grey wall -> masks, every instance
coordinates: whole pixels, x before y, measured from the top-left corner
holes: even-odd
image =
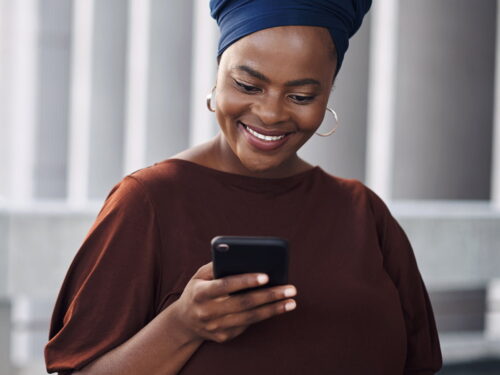
[[[67,210],[59,212],[52,210],[48,212],[19,212],[15,214],[0,211],[0,225],[7,225],[7,230],[0,227],[0,232],[6,232],[8,257],[8,296],[28,296],[55,297],[72,260],[83,241],[95,218],[97,211],[94,207],[91,212],[72,212]],[[8,220],[4,221],[5,216]]]
[[[471,1],[467,0],[402,0],[400,4],[399,58],[397,76],[395,147],[393,192],[395,198],[438,199],[489,199],[494,78],[496,0]]]
[[[0,374],[5,375],[12,373],[10,357],[11,350],[10,346],[11,340],[10,341],[11,329],[11,303],[9,299],[0,296]]]

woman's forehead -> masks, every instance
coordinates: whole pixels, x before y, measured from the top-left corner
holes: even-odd
[[[226,70],[232,70],[243,65],[248,66],[257,71],[269,71],[274,76],[283,74],[289,76],[300,76],[313,74],[317,76],[333,74],[337,62],[332,56],[333,42],[327,29],[321,27],[301,26],[282,26],[262,30],[246,36],[234,43],[222,54],[221,67]]]

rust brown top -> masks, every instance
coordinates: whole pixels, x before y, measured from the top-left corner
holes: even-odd
[[[78,369],[131,337],[177,298],[190,278],[200,266],[210,261],[210,240],[217,235],[266,235],[287,238],[290,244],[290,282],[298,288],[297,310],[254,325],[237,338],[226,343],[205,342],[191,358],[180,373],[184,375],[215,374],[287,374],[434,374],[441,366],[441,354],[432,309],[408,239],[383,202],[369,189],[358,181],[339,178],[326,173],[319,166],[287,178],[265,179],[222,172],[179,159],[170,159],[130,174],[113,188],[73,262],[61,289],[52,318],[49,342],[45,351],[47,369],[52,372]]]

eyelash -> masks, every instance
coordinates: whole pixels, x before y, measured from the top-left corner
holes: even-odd
[[[240,90],[247,94],[251,95],[260,92],[260,89],[257,87],[245,84],[236,80],[234,80],[235,83]],[[302,105],[307,104],[311,102],[315,99],[315,96],[307,96],[295,95],[291,95],[290,98],[297,104]]]
[[[234,81],[238,87],[244,91],[244,92],[253,94],[260,91],[260,89],[254,86],[252,86],[244,84],[243,83],[236,80],[234,80]]]

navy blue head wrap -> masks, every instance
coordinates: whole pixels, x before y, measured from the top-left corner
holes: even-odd
[[[328,29],[335,45],[337,53],[337,73],[340,68],[349,43],[349,39],[360,27],[364,16],[371,6],[371,0],[210,0],[211,15],[218,23],[220,30],[220,37],[218,49],[218,57],[222,54],[226,48],[244,36],[263,29],[279,26],[301,25],[306,26],[320,26]]]

